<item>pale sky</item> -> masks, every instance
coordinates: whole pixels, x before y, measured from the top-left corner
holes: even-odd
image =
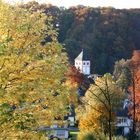
[[[102,6],[100,7],[107,6],[111,6],[117,8],[140,8],[140,0],[36,0],[37,2],[44,3],[50,3],[54,5],[67,7],[67,8],[71,6],[80,5],[78,4],[82,5],[95,7]],[[4,1],[11,2],[17,2],[21,1],[26,3],[27,2],[32,0],[6,0]]]

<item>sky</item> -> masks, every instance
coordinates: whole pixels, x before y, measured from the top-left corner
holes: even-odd
[[[50,3],[54,5],[56,5],[60,7],[61,6],[63,6],[67,8],[71,6],[80,5],[90,6],[95,7],[101,6],[102,7],[106,7],[110,6],[121,9],[124,8],[140,8],[140,0],[36,0],[37,2],[44,3]],[[15,2],[13,3],[21,1],[26,3],[27,2],[32,0],[6,0],[4,1],[11,2]]]

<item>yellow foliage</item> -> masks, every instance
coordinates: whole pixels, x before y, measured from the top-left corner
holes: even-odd
[[[46,17],[41,11],[33,12],[29,10],[21,8],[17,6],[11,6],[4,3],[0,0],[0,106],[3,110],[3,112],[0,111],[0,124],[1,122],[0,130],[1,138],[12,136],[15,140],[18,136],[22,137],[22,136],[26,139],[35,139],[31,136],[35,137],[35,131],[38,126],[50,124],[53,120],[55,116],[59,114],[62,118],[66,114],[65,105],[69,103],[71,93],[71,89],[67,86],[63,84],[64,78],[64,74],[67,69],[67,58],[66,53],[62,52],[63,48],[57,41],[57,33],[53,27],[51,23],[53,17]],[[47,43],[42,47],[41,42],[46,37],[50,37],[52,41]],[[29,126],[31,131],[32,132],[24,130],[24,126]],[[2,116],[6,118],[9,121],[2,120]],[[35,121],[31,122],[27,119],[33,119],[34,117]],[[23,131],[16,128],[22,126]],[[16,109],[10,109],[15,105]],[[58,96],[53,95],[58,92]],[[31,118],[27,115],[33,116]],[[49,23],[46,25],[45,23]],[[6,107],[6,111],[4,110]]]
[[[115,114],[122,104],[122,102],[125,96],[123,90],[117,85],[115,81],[110,74],[105,74],[104,76],[96,79],[95,83],[90,86],[82,100],[85,104],[85,115],[81,114],[80,123],[79,128],[80,126],[80,130],[84,131],[86,130],[89,132],[94,132],[98,133],[100,131],[107,133],[108,133],[109,127],[111,131],[114,129],[115,119],[116,119]],[[110,123],[111,125],[108,124]]]
[[[90,132],[94,132],[94,133],[99,131],[101,128],[100,127],[100,123],[99,119],[100,115],[98,112],[94,112],[92,109],[91,111],[85,114],[80,120],[79,127],[82,132],[86,131]]]

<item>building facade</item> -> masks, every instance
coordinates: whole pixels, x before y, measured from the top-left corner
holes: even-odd
[[[84,56],[87,54],[84,54],[83,49],[80,54],[75,58],[75,66],[79,71],[85,75],[90,75],[90,60],[86,58],[88,57]]]

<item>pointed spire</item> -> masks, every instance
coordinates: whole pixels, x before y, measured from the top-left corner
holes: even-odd
[[[83,59],[83,48],[81,52],[75,59],[75,60],[79,60],[82,61]]]

